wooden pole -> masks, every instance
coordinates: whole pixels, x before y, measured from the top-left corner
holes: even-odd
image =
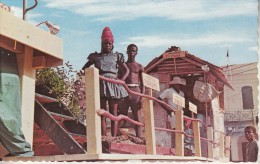
[[[22,126],[22,130],[24,134],[26,141],[30,143],[32,147],[33,140],[33,136],[34,116],[34,107],[35,87],[35,69],[33,69],[33,50],[30,46],[25,46],[24,53],[22,54],[17,55],[17,60],[19,72],[21,87],[21,112],[22,118],[21,116]]]
[[[214,151],[213,147],[214,149],[213,145],[214,146],[212,142],[208,142],[208,158],[209,158],[213,159],[214,157],[214,152],[212,151]],[[207,127],[207,136],[208,140],[213,141],[213,127]]]
[[[200,134],[199,121],[196,120],[192,122],[192,126],[194,138],[195,156],[201,157],[201,145]]]
[[[87,127],[86,125],[87,131],[87,154],[101,154],[102,152],[101,137],[101,118],[97,113],[96,111],[100,109],[100,96],[99,75],[99,70],[94,67],[90,68],[85,69],[86,93],[86,113]]]
[[[153,101],[148,99],[149,98],[144,98],[143,106],[144,108],[144,117],[145,129],[146,147],[147,154],[151,154],[156,155],[156,146],[155,133],[154,118]],[[152,96],[152,89],[149,88],[149,95]]]
[[[175,140],[176,154],[174,155],[179,156],[184,156],[184,134],[182,133],[176,133],[175,136],[176,137]],[[184,131],[183,118],[184,120],[183,115],[183,110],[176,110],[175,115],[176,113],[176,130],[182,131],[182,132]]]

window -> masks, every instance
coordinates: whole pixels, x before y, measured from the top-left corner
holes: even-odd
[[[253,92],[253,90],[251,86],[244,86],[244,88],[243,86],[241,90],[242,94],[243,108],[244,109],[254,109],[253,98],[252,90]]]

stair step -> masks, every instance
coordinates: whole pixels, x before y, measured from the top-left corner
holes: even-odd
[[[78,120],[76,118],[64,115],[53,112],[47,111],[50,115],[55,116],[56,116],[60,117],[66,120]]]
[[[73,117],[73,115],[66,106],[65,106],[59,102],[52,102],[44,104],[44,106],[48,111],[59,114],[68,116]]]
[[[35,94],[35,99],[40,102],[43,103],[49,103],[54,102],[58,102],[58,100],[54,98],[43,95],[36,93]]]
[[[67,132],[68,134],[72,136],[83,137],[86,139],[86,135],[79,134],[71,133]]]

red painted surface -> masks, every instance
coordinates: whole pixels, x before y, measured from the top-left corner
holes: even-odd
[[[33,145],[33,150],[35,154],[35,156],[39,156],[56,155],[62,155],[63,153],[52,141],[44,132],[45,131],[41,130],[37,124],[34,124],[34,128]]]
[[[62,155],[63,153],[52,141],[35,123],[34,128],[34,134],[33,149],[35,153],[35,156],[39,156],[58,155]],[[126,154],[146,154],[146,146],[144,145],[133,144],[117,143],[111,143],[110,145],[110,149],[111,153]],[[158,147],[156,149],[158,155],[174,155],[176,150],[172,148]],[[81,145],[85,145],[85,138],[83,137],[75,136],[74,139],[78,141]]]
[[[60,155],[64,154],[52,141],[37,124],[34,124],[34,130],[33,145],[33,149],[35,153],[35,156],[43,156],[56,155]],[[133,144],[117,143],[110,143],[110,147],[109,149],[111,153],[126,154],[146,154],[146,146],[144,145]],[[176,150],[172,148],[158,147],[157,146],[156,151],[158,155],[174,155]],[[82,136],[72,136],[78,143],[84,147],[86,147],[86,137]],[[61,120],[58,121],[60,125],[66,129],[63,125]]]
[[[115,143],[111,143],[110,147],[110,151],[113,153],[126,154],[146,154],[146,147],[145,145],[131,144]],[[156,154],[159,155],[174,155],[175,153],[175,149],[171,148],[161,147],[156,147]]]

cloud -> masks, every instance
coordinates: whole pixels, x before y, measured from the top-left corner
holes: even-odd
[[[221,47],[226,47],[227,45],[231,46],[236,43],[240,43],[249,42],[253,39],[249,37],[251,36],[233,35],[229,33],[215,33],[213,34],[207,34],[196,36],[188,36],[185,34],[181,34],[174,36],[164,35],[163,37],[162,35],[158,36],[137,36],[128,38],[128,41],[124,42],[121,42],[120,45],[127,45],[134,42],[135,43],[140,46],[145,47],[150,47],[148,48],[154,47],[158,47],[165,46],[165,47],[173,45],[184,46],[196,46],[201,45],[199,46],[213,45],[217,45]]]
[[[257,51],[258,47],[256,46],[252,46],[254,47],[249,47],[248,50],[253,51]]]
[[[49,0],[42,0],[46,3],[46,7],[52,8],[69,10],[75,13],[80,14],[86,16],[90,16],[94,19],[98,21],[126,20],[130,20],[145,17],[156,17],[163,18],[171,20],[184,20],[189,21],[213,19],[215,18],[236,16],[249,15],[257,15],[257,1],[253,0],[249,0],[245,1],[243,0],[231,1],[217,0],[219,1],[199,0],[194,1],[186,0],[180,0],[176,1],[166,0],[141,0],[131,0],[127,1],[117,0],[110,1],[110,0]]]
[[[74,36],[78,36],[82,37],[85,36],[91,32],[87,31],[83,31],[70,29],[69,29],[62,29],[62,31],[65,31],[63,32],[68,34],[69,32],[70,36],[68,37]]]
[[[11,6],[11,13],[15,16],[21,19],[22,19],[23,15],[23,11],[22,8],[14,7],[16,6]]]

